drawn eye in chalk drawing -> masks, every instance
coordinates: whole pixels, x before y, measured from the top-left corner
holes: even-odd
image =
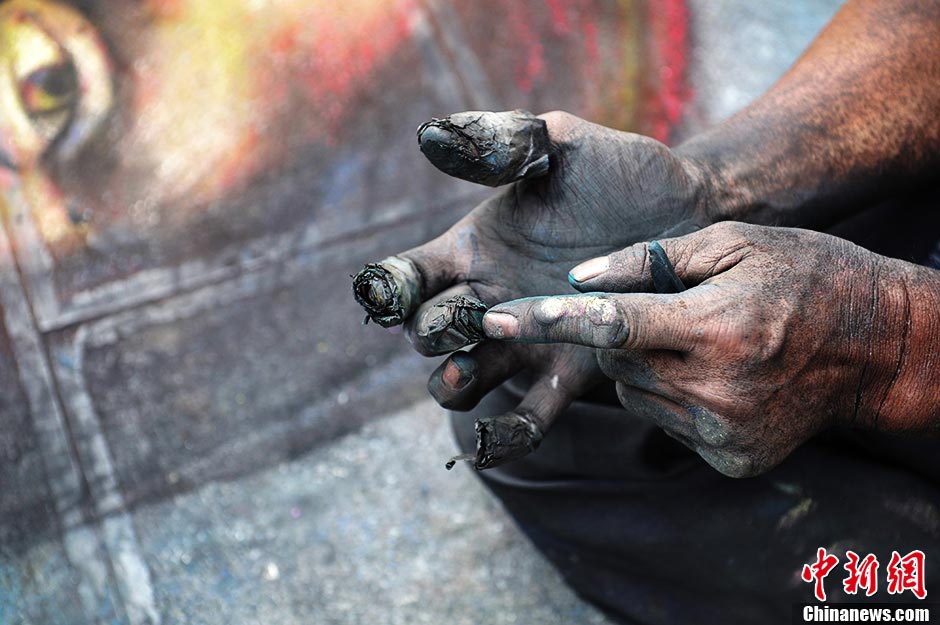
[[[52,151],[59,160],[72,158],[102,124],[113,106],[113,90],[110,64],[105,46],[90,23],[72,8],[41,0],[11,0],[0,5],[0,164],[15,169],[31,168]]]

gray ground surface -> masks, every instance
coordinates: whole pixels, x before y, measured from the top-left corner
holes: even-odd
[[[164,622],[194,625],[227,623],[292,625],[297,624],[387,625],[447,622],[456,625],[532,623],[556,624],[579,623],[600,625],[609,622],[564,587],[556,572],[538,555],[464,465],[448,472],[442,466],[455,449],[444,412],[426,399],[293,461],[285,462],[237,480],[210,481],[193,490],[135,510],[132,515],[141,554],[149,565],[155,604]],[[0,603],[1,623],[74,623],[66,598],[53,595],[65,568],[56,539],[35,544],[16,558],[17,569],[2,571],[4,602]],[[61,611],[44,610],[37,604],[61,601]],[[47,620],[31,620],[28,615],[42,610]]]
[[[183,623],[376,624],[451,623],[455,625],[530,623],[606,623],[600,615],[573,596],[550,566],[538,556],[464,465],[448,473],[442,464],[455,451],[444,413],[434,402],[422,401],[295,461],[284,463],[235,482],[215,482],[134,513],[141,547],[151,567],[157,603],[169,621]],[[183,526],[197,531],[180,533]]]

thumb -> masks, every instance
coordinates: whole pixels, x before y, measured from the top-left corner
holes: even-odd
[[[501,112],[488,112],[474,111],[459,113],[424,123],[418,128],[418,139],[421,150],[433,165],[449,175],[469,181],[493,187],[504,185],[526,178],[541,176],[548,172],[551,147],[546,121],[522,110]]]
[[[722,222],[685,236],[644,243],[639,243],[609,255],[588,260],[572,269],[568,277],[573,287],[583,292],[677,292],[682,290],[681,285],[693,286],[728,270],[742,260],[750,250],[754,226],[730,222]],[[670,277],[672,273],[682,283],[670,284]]]

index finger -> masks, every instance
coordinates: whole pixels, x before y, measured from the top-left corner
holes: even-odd
[[[689,301],[691,291],[677,294],[621,294],[593,293],[580,295],[526,298],[497,305],[490,309],[483,318],[484,333],[491,338],[524,342],[547,343],[569,343],[604,349],[661,349],[690,352],[701,339],[699,329],[703,327],[701,315]]]

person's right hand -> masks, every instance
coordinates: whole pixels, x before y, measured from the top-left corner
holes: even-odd
[[[423,304],[406,322],[406,333],[416,350],[427,356],[439,355],[440,348],[423,336],[422,327],[428,323],[425,314],[432,305],[457,294],[476,296],[488,305],[529,296],[572,293],[567,270],[580,262],[659,235],[681,223],[680,230],[695,230],[692,221],[704,226],[704,191],[707,187],[700,173],[666,146],[650,138],[598,126],[562,112],[544,114],[551,144],[549,172],[544,176],[513,183],[479,205],[440,237],[398,256],[412,261],[421,277],[420,291]],[[534,423],[542,434],[575,398],[603,379],[591,349],[572,345],[524,345],[485,341],[467,352],[453,353],[430,377],[428,390],[444,408],[470,411],[484,395],[520,371],[528,369],[534,376],[534,383],[514,413]],[[497,458],[488,463],[477,461],[478,469],[503,462]],[[470,171],[452,173],[471,180]]]
[[[721,222],[695,233],[658,242],[688,290],[671,294],[650,294],[652,244],[637,244],[572,270],[584,278],[579,287],[585,294],[526,299],[493,306],[482,322],[488,336],[509,340],[594,346],[603,373],[615,381],[622,405],[652,420],[724,474],[735,477],[753,476],[771,469],[817,432],[836,425],[874,430],[936,432],[940,414],[936,391],[940,362],[934,353],[940,334],[936,316],[940,272],[879,255],[831,235],[806,230]]]

